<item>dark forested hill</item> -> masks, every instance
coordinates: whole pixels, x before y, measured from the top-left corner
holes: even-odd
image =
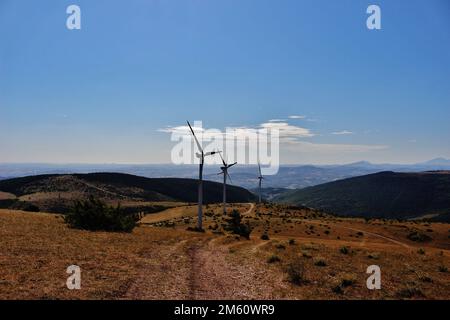
[[[393,218],[413,218],[428,215],[437,220],[449,221],[450,215],[450,171],[433,171],[432,172],[410,173],[383,172],[346,179],[288,192],[279,196],[275,200],[279,202],[301,205],[324,210],[338,215]]]

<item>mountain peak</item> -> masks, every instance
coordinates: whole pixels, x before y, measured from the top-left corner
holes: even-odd
[[[422,164],[427,165],[450,165],[450,159],[447,159],[442,157],[438,157],[428,161],[422,163]]]

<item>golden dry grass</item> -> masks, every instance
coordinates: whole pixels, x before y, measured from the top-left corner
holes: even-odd
[[[145,217],[141,225],[130,234],[79,231],[67,228],[59,216],[6,210],[0,210],[0,299],[271,299],[450,299],[450,273],[444,269],[450,269],[450,225],[441,223],[369,221],[337,218],[309,210],[298,210],[286,207],[261,205],[249,211],[249,204],[232,205],[241,212],[254,229],[249,241],[221,232],[224,221],[219,204],[204,207],[206,233],[188,232],[185,228],[196,225],[196,206],[179,207]],[[374,291],[366,289],[366,267],[373,264],[380,265],[382,272],[382,289]],[[72,263],[82,268],[82,290],[68,290],[64,284],[67,278],[66,269]],[[289,270],[299,265],[303,270],[303,280],[299,285],[289,282]],[[431,240],[421,244],[406,238],[413,229],[430,235]],[[264,232],[271,238],[267,241],[259,239]],[[268,262],[271,256],[277,256],[280,261]]]
[[[0,200],[16,199],[15,198],[17,197],[13,194],[9,193],[0,191]]]

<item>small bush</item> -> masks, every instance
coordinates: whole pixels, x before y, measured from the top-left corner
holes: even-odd
[[[304,267],[302,260],[296,259],[295,260],[289,263],[287,267],[288,281],[296,285],[300,285],[306,283]]]
[[[343,287],[348,287],[354,285],[356,281],[356,277],[354,275],[350,274],[345,274],[344,276],[343,274],[340,285]]]
[[[261,239],[264,240],[269,240],[269,237],[267,233],[265,233],[261,235]]]
[[[322,267],[327,266],[326,262],[323,258],[319,257],[318,257],[314,259],[314,265]]]
[[[281,260],[277,255],[273,255],[269,257],[267,261],[269,263],[273,263],[281,261]]]
[[[337,294],[343,294],[344,292],[344,288],[347,287],[354,285],[356,282],[356,278],[354,275],[350,274],[344,274],[338,283],[332,287],[332,291]]]
[[[425,254],[425,250],[423,248],[419,248],[417,251],[418,254],[424,255]]]
[[[286,246],[282,244],[277,244],[276,247],[277,249],[282,250],[286,249]]]
[[[438,268],[439,272],[445,273],[448,272],[448,268],[446,266],[442,265],[441,264]]]
[[[369,255],[368,253],[368,258],[371,259],[378,260],[380,258],[380,254],[378,253],[370,253]]]
[[[344,246],[340,248],[340,253],[344,254],[348,254],[349,252],[349,248],[345,246]]]
[[[419,280],[423,282],[430,283],[434,282],[433,281],[432,278],[427,275],[423,274],[419,276]]]
[[[290,244],[288,245],[295,245],[296,244],[295,239],[290,239],[288,243]]]
[[[302,250],[301,252],[303,257],[308,258],[312,258],[312,256],[309,251],[305,250]]]
[[[332,287],[332,291],[337,294],[342,294],[344,293],[343,289],[341,285],[337,285]]]
[[[410,287],[407,287],[398,291],[397,294],[400,298],[407,298],[420,297],[424,297],[424,295],[420,289],[421,288],[414,287],[408,286]]]
[[[103,202],[92,197],[84,201],[76,201],[68,214],[64,218],[65,223],[69,225],[72,228],[95,231],[127,232],[131,232],[137,224],[138,219],[138,215],[134,214],[124,214],[119,204],[117,207],[112,207],[108,206]]]

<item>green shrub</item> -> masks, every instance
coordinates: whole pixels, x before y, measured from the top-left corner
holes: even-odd
[[[378,260],[380,258],[380,254],[375,252],[376,253],[369,253],[368,256],[369,259],[373,259]]]
[[[442,265],[441,264],[438,268],[439,272],[445,273],[448,272],[448,268],[446,266]]]
[[[343,254],[348,254],[350,252],[348,247],[344,246],[340,248],[340,252]]]
[[[431,240],[432,240],[432,238],[426,234],[423,233],[416,230],[411,232],[407,235],[407,238],[412,241],[419,242],[427,242]]]
[[[327,265],[325,260],[323,258],[319,257],[318,257],[314,259],[314,265],[318,266],[323,267]]]
[[[269,240],[269,237],[267,233],[265,233],[261,235],[261,239],[264,240]]]
[[[417,251],[418,254],[424,255],[425,254],[425,250],[423,248],[419,248]]]
[[[64,221],[72,228],[95,231],[127,232],[131,232],[137,224],[138,219],[138,215],[134,214],[124,214],[119,204],[117,207],[110,207],[100,200],[90,197],[88,200],[76,201],[68,214],[64,217]]]
[[[281,260],[277,255],[273,255],[269,257],[267,261],[269,263],[273,263],[281,261]]]
[[[246,224],[242,223],[242,219],[241,215],[238,210],[233,210],[230,215],[230,217],[225,221],[229,224],[227,224],[224,229],[233,233],[241,236],[247,239],[249,239],[250,238],[251,228],[249,224]]]
[[[288,264],[286,272],[287,272],[289,282],[290,282],[296,285],[300,285],[307,282],[305,278],[305,274],[303,262],[299,259],[294,260]]]
[[[420,297],[424,297],[424,295],[420,288],[412,286],[408,286],[408,287],[402,289],[397,292],[397,296],[398,296],[401,298],[407,298]]]

